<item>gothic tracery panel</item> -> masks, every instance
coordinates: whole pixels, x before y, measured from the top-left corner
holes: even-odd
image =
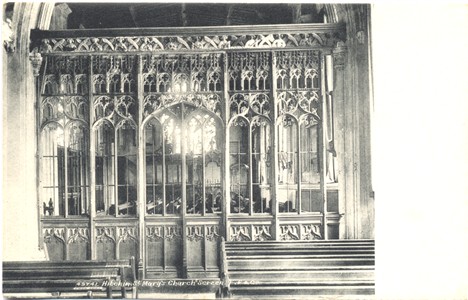
[[[90,256],[88,245],[95,242],[93,258],[112,259],[138,255],[138,239],[146,239],[146,251],[154,256],[146,266],[177,269],[182,252],[183,236],[195,247],[193,266],[204,268],[217,265],[218,257],[203,258],[217,249],[222,225],[195,223],[182,227],[179,222],[184,214],[202,220],[219,218],[223,210],[241,220],[227,225],[231,241],[303,240],[322,239],[321,225],[292,222],[278,225],[278,233],[270,221],[275,213],[287,213],[288,222],[295,214],[324,212],[320,188],[320,172],[323,168],[321,124],[323,120],[321,50],[314,50],[331,43],[334,35],[305,33],[276,34],[129,37],[61,38],[43,40],[48,61],[41,81],[38,117],[40,125],[41,149],[42,210],[44,216],[89,216],[90,203],[94,204],[96,220],[107,222],[97,226],[92,242],[87,231],[71,229],[65,234],[46,232],[46,241],[57,244],[58,253],[67,247],[76,247],[76,259],[85,259]],[[137,227],[114,226],[116,221],[111,216],[134,221],[139,217],[152,222],[139,237]]]

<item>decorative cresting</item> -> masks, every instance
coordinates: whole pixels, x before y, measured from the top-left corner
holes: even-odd
[[[255,32],[251,26],[235,26],[222,28],[206,27],[202,29],[192,28],[193,35],[187,35],[178,30],[156,29],[149,29],[143,32],[148,36],[139,36],[133,31],[127,31],[127,36],[124,29],[118,32],[100,31],[99,36],[87,37],[85,33],[76,30],[75,37],[65,37],[61,32],[45,34],[39,31],[33,33],[42,38],[40,49],[44,53],[79,52],[147,52],[206,50],[239,49],[280,48],[333,47],[342,36],[343,26],[338,24],[308,24],[300,26],[265,26],[255,31],[264,31],[264,33]]]

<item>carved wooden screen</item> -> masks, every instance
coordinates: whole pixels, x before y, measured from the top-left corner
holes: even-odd
[[[221,236],[233,241],[293,240],[324,239],[325,219],[339,221],[336,180],[334,174],[332,97],[327,92],[332,84],[324,81],[327,71],[323,63],[336,41],[338,26],[330,25],[321,32],[212,36],[180,36],[43,38],[41,50],[45,56],[40,81],[38,120],[41,221],[41,233],[55,259],[120,259],[131,256],[137,256],[146,275],[155,277],[169,273],[175,276],[189,272],[217,272],[218,243]],[[329,194],[328,211],[324,205]]]

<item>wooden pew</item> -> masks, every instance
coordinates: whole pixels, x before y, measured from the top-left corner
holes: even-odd
[[[331,240],[329,241],[292,242],[225,242],[221,250],[225,252],[221,255],[223,284],[220,291],[221,297],[243,298],[268,297],[331,297],[347,295],[367,299],[375,294],[374,279],[375,245],[373,240]]]
[[[54,296],[69,297],[85,296],[89,298],[103,296],[106,298],[112,298],[114,290],[120,290],[120,296],[127,299],[127,291],[131,291],[133,298],[136,298],[136,284],[135,260],[133,257],[129,260],[99,261],[41,261],[3,262],[3,295],[10,294],[18,296],[20,294],[28,295],[48,293],[54,294]],[[50,298],[50,294],[45,296]]]

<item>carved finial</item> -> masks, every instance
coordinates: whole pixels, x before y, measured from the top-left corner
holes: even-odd
[[[33,74],[35,77],[39,76],[39,72],[41,67],[43,58],[42,57],[40,53],[38,52],[37,48],[34,48],[33,53],[32,51],[29,55],[29,58],[32,64],[33,70]]]
[[[14,32],[12,28],[12,23],[11,19],[7,18],[3,23],[3,29],[2,27],[3,32],[2,37],[3,35],[3,44],[5,49],[8,53],[12,53],[15,52],[16,48],[16,44]]]

